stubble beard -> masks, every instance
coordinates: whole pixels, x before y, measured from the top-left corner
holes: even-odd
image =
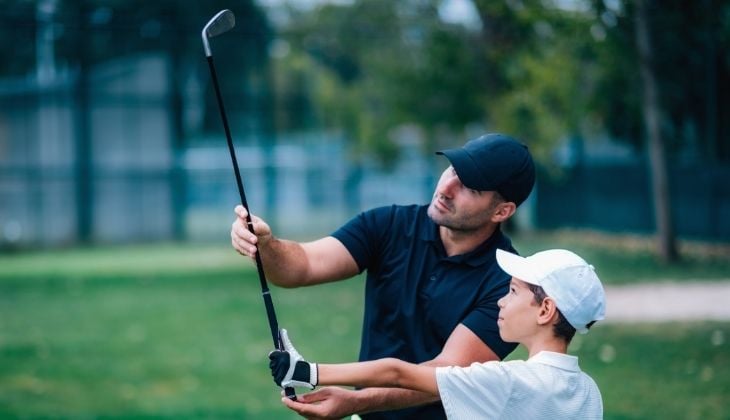
[[[482,215],[470,215],[462,216],[454,210],[452,206],[449,206],[450,213],[445,213],[435,208],[434,203],[436,199],[435,196],[428,208],[427,213],[432,221],[439,226],[455,231],[463,233],[468,233],[476,231],[487,223],[487,218]]]

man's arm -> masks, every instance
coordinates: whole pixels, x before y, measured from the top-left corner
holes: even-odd
[[[236,218],[232,224],[231,235],[232,245],[240,254],[254,258],[257,251],[260,252],[261,258],[267,278],[274,284],[281,287],[295,287],[306,286],[339,280],[356,275],[359,271],[357,264],[343,244],[333,237],[326,237],[312,242],[302,243],[281,239],[274,237],[268,224],[258,217],[251,217],[255,235],[250,232],[246,223],[247,210],[240,205],[235,208]]]
[[[339,418],[352,414],[405,408],[424,404],[438,400],[438,392],[430,393],[392,388],[368,388],[360,390],[352,390],[327,387],[311,393],[298,395],[298,402],[291,401],[285,398],[283,402],[288,407],[304,417]],[[433,360],[420,364],[431,367],[442,366],[468,366],[474,362],[483,362],[500,359],[478,336],[461,324],[456,327],[447,341],[441,353]]]

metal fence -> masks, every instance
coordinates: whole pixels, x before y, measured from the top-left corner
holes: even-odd
[[[232,208],[239,201],[222,130],[213,134],[195,134],[183,140],[176,139],[169,91],[164,81],[170,65],[166,57],[152,54],[100,65],[93,70],[87,115],[81,117],[76,78],[71,73],[59,77],[53,86],[40,86],[34,79],[5,81],[0,87],[0,247],[60,246],[80,242],[111,243],[177,239],[200,240],[225,240],[233,217]],[[351,166],[346,139],[336,133],[317,131],[308,133],[280,134],[275,138],[253,131],[236,139],[241,170],[252,210],[291,235],[303,236],[330,231],[364,206],[392,203],[423,202],[430,197],[434,177],[429,161],[414,150],[405,150],[406,158],[392,171],[381,170],[376,163],[367,161]],[[199,87],[193,86],[186,98],[185,113],[199,119],[201,105]],[[238,116],[233,106],[232,118]]]
[[[163,55],[148,54],[95,67],[87,114],[81,117],[74,74],[63,74],[49,87],[30,79],[0,81],[0,247],[52,247],[82,242],[111,243],[181,239],[227,241],[234,205],[239,201],[222,132],[190,135],[182,141],[176,137],[169,86],[164,81],[171,64]],[[244,132],[236,140],[241,170],[252,211],[265,217],[276,230],[287,236],[304,238],[330,232],[358,211],[377,205],[423,203],[429,201],[439,172],[446,164],[445,160],[423,155],[416,144],[403,142],[399,164],[387,171],[368,159],[351,160],[347,140],[340,133],[315,130],[307,133],[274,133]],[[654,226],[645,158],[604,164],[581,164],[557,177],[540,174],[536,191],[518,213],[520,225],[539,228],[582,227],[624,232],[653,232]],[[725,241],[730,240],[730,169],[726,167],[673,167],[671,177],[676,226],[678,235]],[[202,105],[200,87],[192,86],[185,98],[185,118],[200,119]],[[235,106],[230,119],[237,119]]]
[[[536,223],[543,228],[573,227],[597,229],[612,232],[651,234],[655,231],[654,216],[648,164],[644,161],[639,162],[606,163],[590,166],[580,165],[559,177],[552,177],[545,173],[538,177],[538,204],[536,208]],[[674,227],[678,235],[683,237],[728,242],[730,238],[730,167],[714,165],[673,165],[669,173]]]

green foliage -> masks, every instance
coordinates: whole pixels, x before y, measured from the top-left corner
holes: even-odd
[[[446,25],[439,21],[433,4],[426,2],[378,2],[360,0],[348,6],[336,5],[322,6],[312,13],[300,15],[282,33],[293,47],[292,54],[304,53],[311,58],[310,80],[314,81],[311,91],[319,120],[328,126],[342,128],[354,140],[356,153],[374,153],[387,165],[395,162],[399,154],[390,130],[404,124],[414,123],[424,128],[432,136],[436,130],[462,130],[465,125],[481,118],[482,107],[474,92],[479,90],[475,81],[484,70],[476,56],[468,49],[476,42],[462,27]],[[433,144],[427,144],[424,149],[433,150]]]
[[[474,1],[482,29],[446,23],[438,15],[439,0],[413,0],[405,1],[357,0],[350,3],[325,4],[308,9],[288,8],[289,17],[275,31],[263,11],[252,2],[169,0],[151,2],[139,0],[60,0],[51,23],[56,64],[74,69],[140,52],[165,51],[175,58],[177,84],[197,68],[204,74],[199,33],[207,18],[226,6],[232,8],[239,22],[231,35],[215,41],[220,75],[233,114],[249,105],[260,92],[263,114],[268,113],[270,42],[277,35],[291,46],[289,55],[276,60],[276,124],[283,131],[324,127],[344,130],[353,141],[356,154],[373,153],[390,165],[398,158],[393,129],[414,124],[424,133],[423,151],[462,143],[467,127],[475,125],[516,135],[531,145],[541,160],[547,160],[546,151],[561,139],[573,137],[591,138],[605,133],[641,148],[643,141],[633,2],[574,2],[538,1]],[[729,159],[730,147],[724,140],[730,119],[727,103],[730,60],[728,56],[730,1],[708,0],[693,2],[651,0],[649,7],[655,71],[659,85],[663,131],[670,152],[689,158]],[[0,62],[0,74],[18,76],[32,74],[36,61],[36,44],[15,39],[34,40],[38,34],[37,1],[6,1],[0,14],[0,44],[5,55]],[[217,115],[206,111],[204,127],[219,127]]]
[[[284,30],[284,35],[298,51],[312,57],[311,73],[324,72],[332,78],[323,94],[313,87],[313,106],[320,111],[321,120],[345,129],[363,152],[377,151],[382,160],[392,159],[398,146],[393,144],[392,129],[405,124],[414,124],[424,131],[424,150],[429,152],[438,146],[462,143],[466,126],[475,124],[516,135],[533,147],[541,161],[548,160],[547,152],[561,139],[577,137],[588,139],[606,134],[640,147],[643,143],[640,88],[634,31],[633,2],[575,2],[572,9],[559,1],[474,1],[483,28],[475,30],[442,22],[437,13],[438,1],[390,2],[359,0],[347,5],[331,5],[300,13]],[[726,131],[727,110],[720,105],[728,95],[726,82],[730,63],[723,51],[727,51],[729,2],[721,0],[708,0],[701,2],[653,2],[651,32],[656,46],[654,67],[658,76],[665,133],[673,152],[695,157],[706,155],[725,159],[730,153],[720,135]]]

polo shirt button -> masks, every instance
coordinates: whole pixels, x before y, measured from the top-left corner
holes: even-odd
[[[432,275],[430,278],[431,281],[434,281],[438,278],[434,275]]]

